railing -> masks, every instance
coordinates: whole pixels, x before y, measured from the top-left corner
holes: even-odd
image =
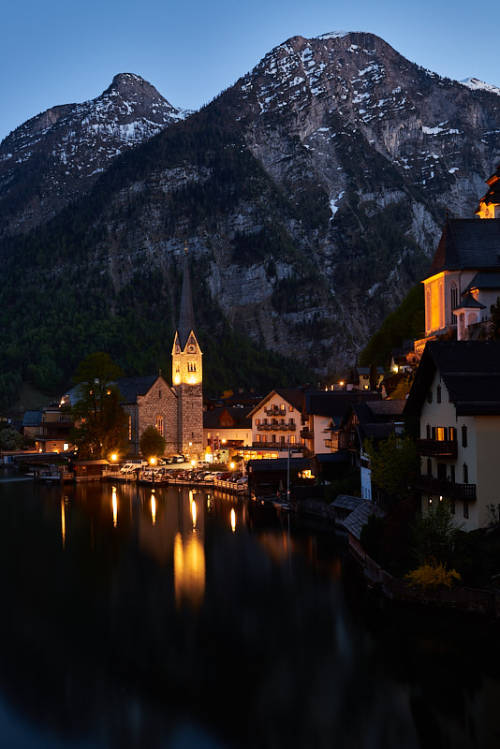
[[[291,424],[290,423],[276,424],[257,424],[257,430],[262,431],[295,431],[296,427],[295,423]]]
[[[305,439],[309,439],[309,440],[314,438],[314,434],[312,430],[311,431],[308,427],[304,427],[306,428],[301,429],[300,434],[301,438]]]
[[[272,406],[270,407],[264,407],[264,412],[269,415],[283,415],[286,413],[285,409],[281,409],[277,406]]]
[[[434,456],[456,458],[457,456],[457,440],[443,440],[443,441],[432,439],[419,439],[417,442],[417,448],[419,453],[424,456]]]
[[[287,442],[271,441],[267,441],[265,442],[253,442],[252,447],[257,449],[262,448],[271,448],[285,450],[289,448],[296,449],[300,449],[301,445],[293,444]]]
[[[423,492],[434,495],[441,496],[452,499],[458,499],[468,501],[476,501],[476,484],[466,484],[454,483],[450,481],[441,479],[437,479],[430,476],[420,476],[416,482],[416,488]]]

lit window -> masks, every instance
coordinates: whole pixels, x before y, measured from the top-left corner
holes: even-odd
[[[446,437],[446,431],[444,427],[437,427],[436,430],[436,440],[439,441],[445,441]]]
[[[156,428],[162,437],[164,436],[164,427],[163,416],[159,414],[156,418]]]

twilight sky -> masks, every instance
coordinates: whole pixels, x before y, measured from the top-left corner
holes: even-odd
[[[196,109],[253,67],[266,52],[292,35],[313,36],[335,30],[368,31],[379,35],[409,59],[441,74],[458,79],[474,76],[500,87],[500,60],[498,38],[500,23],[500,2],[481,6],[462,0],[421,0],[417,3],[386,0],[255,0],[250,3],[225,0],[178,2],[166,0],[87,0],[84,4],[70,0],[25,0],[18,2],[11,0],[3,5],[0,53],[0,139],[28,118],[54,105],[94,98],[104,90],[117,72],[134,72],[149,80],[173,105]]]

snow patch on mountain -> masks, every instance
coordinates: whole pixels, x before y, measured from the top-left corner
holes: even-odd
[[[487,83],[478,79],[474,77],[470,77],[465,79],[458,81],[463,85],[472,90],[481,90],[500,95],[500,88],[492,84]]]

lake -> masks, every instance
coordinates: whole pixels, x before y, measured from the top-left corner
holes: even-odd
[[[332,533],[308,529],[246,501],[206,491],[178,487],[150,489],[127,485],[95,484],[49,488],[27,483],[0,483],[0,574],[2,598],[0,653],[0,746],[12,749],[113,748],[318,747],[355,749],[423,747],[500,747],[500,664],[498,624],[393,605],[370,593],[346,556],[344,540]]]

